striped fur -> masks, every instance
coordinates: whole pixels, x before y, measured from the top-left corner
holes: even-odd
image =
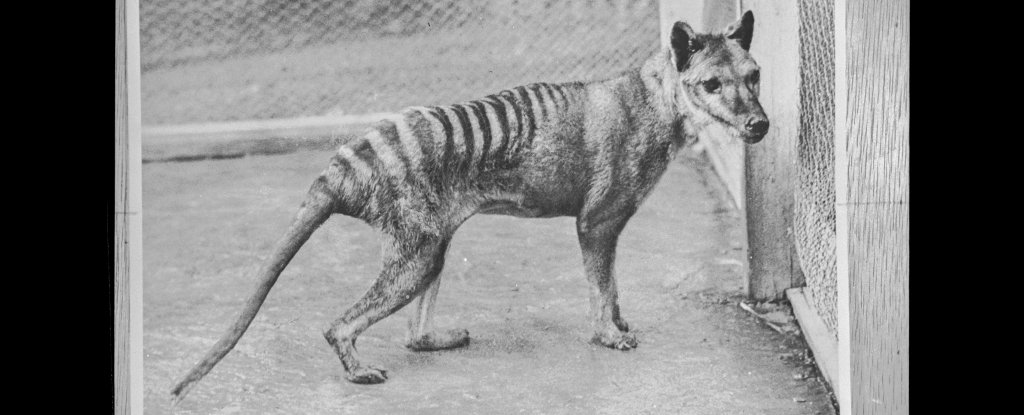
[[[251,322],[277,277],[310,234],[334,212],[360,218],[382,233],[382,269],[376,281],[360,299],[324,331],[324,336],[339,358],[350,382],[377,383],[385,381],[387,371],[360,363],[355,355],[355,339],[371,325],[416,300],[407,347],[413,350],[436,350],[464,346],[470,341],[467,330],[432,331],[431,317],[447,246],[460,224],[476,213],[538,217],[575,216],[585,273],[591,285],[591,318],[595,343],[625,351],[639,344],[619,311],[614,273],[615,248],[619,234],[661,176],[676,151],[708,124],[717,123],[749,143],[758,142],[767,130],[767,120],[757,100],[757,65],[747,52],[752,40],[753,18],[749,12],[723,34],[696,34],[682,21],[673,26],[670,47],[654,55],[642,66],[607,80],[556,84],[537,83],[509,89],[477,100],[446,106],[408,108],[370,127],[364,135],[341,146],[311,188],[292,225],[258,275],[258,290],[251,296],[236,323],[171,392],[177,402],[230,351]]]
[[[476,100],[448,106],[407,108],[394,117],[375,124],[363,136],[341,146],[324,177],[341,172],[347,179],[334,182],[343,186],[361,185],[362,189],[335,189],[343,198],[338,212],[361,218],[372,224],[396,231],[410,227],[436,235],[445,232],[445,224],[435,221],[458,214],[449,199],[455,194],[476,193],[472,196],[483,201],[515,203],[517,199],[509,200],[507,195],[518,192],[516,177],[506,177],[522,166],[538,135],[565,119],[578,118],[582,111],[583,83],[552,84],[538,83],[511,89]],[[415,221],[407,220],[410,215],[423,219]],[[366,198],[367,192],[373,192],[376,197]]]

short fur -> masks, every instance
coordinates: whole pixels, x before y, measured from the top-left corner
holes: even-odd
[[[754,19],[748,11],[740,21],[720,34],[695,34],[687,24],[679,21],[673,28],[671,46],[654,55],[642,66],[611,79],[587,83],[533,84],[510,89],[475,101],[451,106],[410,108],[373,126],[365,136],[343,145],[311,187],[292,224],[258,274],[258,289],[249,299],[235,323],[205,357],[171,390],[176,403],[233,348],[256,314],[278,276],[311,233],[335,213],[359,218],[382,232],[383,268],[370,290],[322,333],[341,361],[348,380],[358,383],[378,383],[386,380],[386,372],[356,359],[356,337],[370,326],[418,298],[407,347],[413,350],[434,350],[465,346],[469,341],[467,330],[432,331],[431,317],[448,244],[461,224],[476,213],[537,217],[574,216],[586,275],[590,284],[591,319],[596,343],[625,351],[639,344],[620,312],[614,270],[615,248],[620,232],[659,179],[676,151],[710,123],[722,124],[737,137],[751,143],[759,141],[767,131],[767,119],[757,99],[757,65],[748,54]]]

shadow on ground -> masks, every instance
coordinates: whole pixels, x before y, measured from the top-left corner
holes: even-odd
[[[620,238],[616,267],[622,312],[642,343],[636,351],[620,352],[589,344],[587,287],[572,218],[541,219],[477,216],[466,223],[453,241],[442,277],[436,323],[439,328],[467,328],[473,340],[468,348],[454,351],[415,353],[402,348],[408,309],[372,327],[358,341],[362,359],[389,369],[389,382],[367,387],[344,382],[341,366],[320,332],[367,289],[378,271],[379,247],[374,231],[355,219],[337,216],[324,225],[295,257],[239,345],[172,411],[168,390],[220,336],[252,290],[252,276],[288,223],[314,177],[327,164],[331,152],[307,151],[293,154],[183,163],[150,163],[143,166],[144,346],[144,401],[146,413],[520,413],[833,414],[828,394],[808,364],[798,358],[805,349],[802,339],[774,332],[738,308],[745,264],[742,223],[700,159],[684,150]]]

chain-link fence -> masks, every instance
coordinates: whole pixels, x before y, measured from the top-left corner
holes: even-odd
[[[799,0],[800,36],[800,132],[798,146],[798,185],[796,193],[794,225],[796,245],[802,270],[805,275],[809,300],[834,336],[837,334],[838,316],[837,305],[836,222],[835,197],[834,142],[835,99],[834,88],[834,42],[833,1]]]
[[[555,82],[606,77],[639,64],[657,49],[659,40],[658,2],[654,0],[524,1],[472,0],[465,1],[279,0],[142,0],[140,6],[143,124],[152,125],[392,111],[411,105],[447,104],[475,98],[521,84],[542,81]]]

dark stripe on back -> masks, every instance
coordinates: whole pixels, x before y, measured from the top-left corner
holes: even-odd
[[[441,162],[440,167],[446,172],[451,164],[451,159],[454,151],[453,128],[451,121],[444,110],[435,106],[434,108],[431,108],[430,114],[440,121],[445,135],[445,141],[443,154],[440,161]]]
[[[541,117],[540,120],[544,120],[548,119],[547,108],[544,101],[545,101],[544,95],[542,90],[543,86],[540,84],[533,84],[528,87],[532,91],[536,94],[541,113]]]
[[[511,138],[508,123],[505,102],[498,96],[493,95],[486,98],[485,100],[493,106],[499,122],[499,127],[502,134],[502,139],[495,152],[497,161],[500,163],[507,148]]]
[[[453,105],[452,107],[458,117],[463,133],[463,139],[465,144],[466,152],[463,159],[460,164],[460,172],[468,169],[469,165],[472,161],[472,157],[474,145],[474,141],[472,127],[468,117],[468,114],[464,106],[460,105]]]
[[[511,135],[509,141],[513,138],[518,139],[520,138],[523,130],[522,113],[521,106],[516,97],[515,93],[509,89],[500,94],[507,100],[513,109],[517,129],[514,135]],[[509,146],[511,146],[510,142]]]
[[[535,133],[536,123],[532,108],[532,102],[529,97],[527,92],[526,87],[521,86],[516,88],[519,94],[524,111],[523,121],[529,123],[529,126],[526,137],[522,137],[524,144],[531,145]]]
[[[356,157],[364,161],[372,170],[376,165],[377,155],[367,139],[363,138],[358,138],[350,147]]]
[[[579,83],[572,82],[574,83],[570,83],[559,85],[559,90],[566,102],[567,106],[571,105],[574,102],[575,92],[580,85]]]
[[[568,108],[569,104],[564,92],[560,86],[556,84],[549,85],[552,91],[552,95],[554,98],[556,103],[561,107],[560,111],[565,112]]]
[[[523,130],[523,115],[520,102],[518,100],[516,94],[513,90],[506,90],[498,94],[506,100],[513,110],[516,123],[516,130],[514,134],[509,130],[510,134],[499,153],[501,159],[507,161],[512,157],[508,154],[511,149],[515,148],[517,140],[521,142]]]
[[[432,125],[425,114],[432,110],[426,109],[415,109],[409,111],[405,119],[416,139],[423,154],[421,161],[420,166],[437,166],[439,161],[438,158],[438,150],[434,144],[433,131]],[[433,168],[424,168],[425,173],[433,179],[437,178],[439,172]]]
[[[337,167],[339,171],[347,171],[352,169],[350,162],[341,155],[336,153],[330,160],[330,164]]]
[[[486,161],[487,155],[490,149],[492,137],[491,135],[489,117],[488,119],[484,102],[477,100],[479,101],[474,101],[469,104],[475,115],[480,126],[483,137],[483,145],[480,150],[481,154],[481,159],[478,165],[478,170],[483,170]]]
[[[378,130],[388,146],[391,147],[403,165],[407,177],[411,178],[415,178],[416,174],[411,171],[412,165],[406,153],[396,126],[394,122],[390,120],[383,120],[377,126]]]
[[[536,94],[541,95],[548,94],[543,98],[548,101],[548,103],[553,111],[549,115],[550,118],[554,118],[558,112],[558,104],[557,100],[552,92],[549,84],[543,83],[537,85],[538,89]]]

